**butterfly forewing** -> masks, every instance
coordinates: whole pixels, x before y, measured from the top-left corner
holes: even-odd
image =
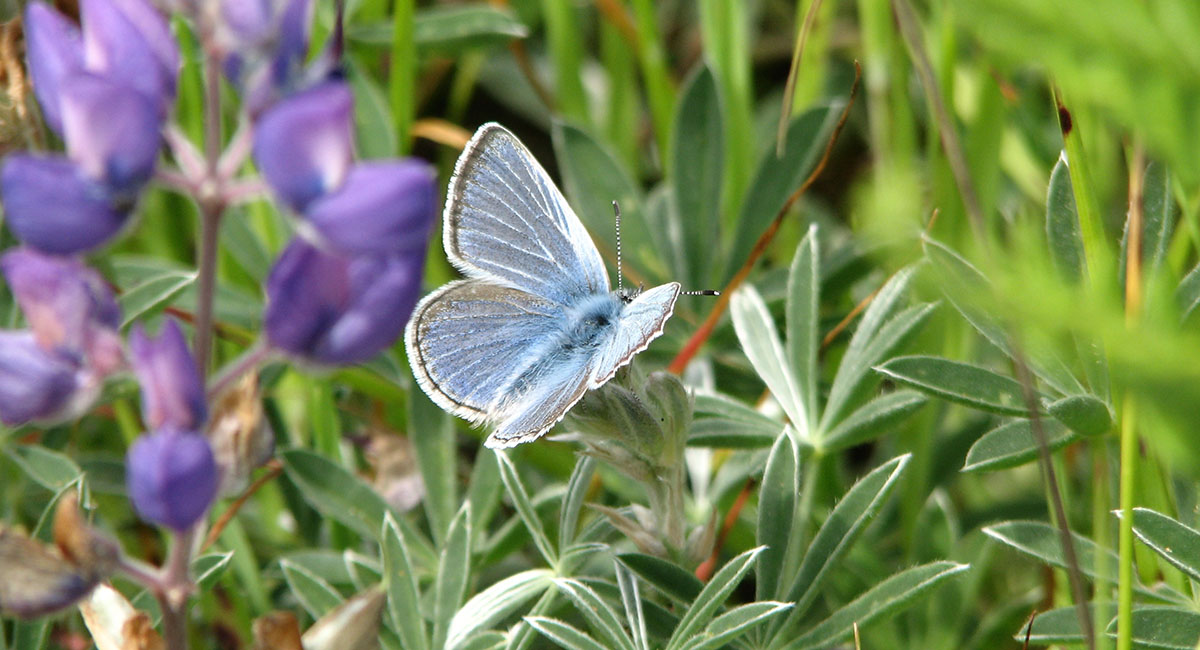
[[[445,242],[448,258],[469,277],[490,278],[565,305],[573,298],[609,290],[607,273],[599,254],[584,227],[546,173],[520,141],[507,130],[497,124],[488,124],[479,129],[460,157],[449,189],[445,216]]]
[[[406,344],[415,374],[423,389],[442,407],[458,415],[477,421],[488,417],[497,401],[516,375],[533,361],[527,353],[546,337],[552,335],[561,319],[561,309],[555,304],[522,291],[477,280],[450,283],[424,299],[416,309],[406,331]]]

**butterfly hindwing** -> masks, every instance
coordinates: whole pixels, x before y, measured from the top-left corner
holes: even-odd
[[[407,327],[406,344],[415,376],[426,393],[443,408],[476,422],[493,418],[492,411],[515,375],[531,362],[527,352],[556,330],[561,319],[561,309],[553,303],[522,291],[478,280],[467,280],[449,284],[425,298],[417,307]]]
[[[562,304],[573,298],[609,290],[607,272],[596,248],[586,230],[561,193],[524,145],[507,130],[496,124],[487,124],[480,128],[464,150],[450,184],[444,217],[445,245],[448,257],[466,276],[480,278],[490,278]]]

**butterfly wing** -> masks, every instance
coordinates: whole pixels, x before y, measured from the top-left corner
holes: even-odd
[[[565,416],[566,412],[579,401],[590,387],[591,367],[595,357],[589,355],[561,355],[546,358],[524,374],[520,382],[522,386],[509,386],[514,396],[507,404],[501,415],[502,419],[486,440],[485,445],[491,448],[506,448],[536,439],[545,433]]]
[[[444,242],[448,258],[465,276],[499,282],[560,304],[569,304],[572,298],[609,291],[608,276],[601,257],[584,226],[536,159],[514,135],[494,122],[481,127],[467,145],[457,163],[449,188],[444,217]]]
[[[421,388],[443,409],[475,422],[496,418],[497,405],[515,376],[531,363],[528,352],[539,347],[540,342],[558,330],[562,318],[561,307],[524,291],[477,280],[465,280],[448,284],[428,296],[419,303],[406,329],[406,347],[414,374]]]
[[[670,317],[681,290],[680,283],[671,282],[651,289],[641,293],[625,306],[616,322],[611,336],[599,351],[593,365],[593,376],[590,387],[599,387],[612,378],[619,368],[629,363],[633,356],[647,348],[651,341],[661,335],[666,322]]]

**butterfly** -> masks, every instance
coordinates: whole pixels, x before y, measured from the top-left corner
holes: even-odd
[[[459,157],[449,186],[443,218],[443,241],[448,260],[466,277],[435,290],[418,304],[404,334],[408,356],[418,384],[442,409],[472,422],[495,424],[485,443],[490,448],[506,448],[541,437],[589,390],[602,386],[661,334],[682,289],[675,281],[643,291],[611,290],[606,267],[583,224],[533,155],[512,133],[496,123],[480,126]]]

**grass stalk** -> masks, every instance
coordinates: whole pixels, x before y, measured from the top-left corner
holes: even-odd
[[[553,63],[555,78],[554,91],[558,110],[562,116],[580,125],[589,125],[588,102],[581,75],[584,59],[583,49],[584,39],[574,12],[574,4],[569,0],[543,0],[542,5],[550,57]]]
[[[390,104],[397,139],[396,150],[401,156],[411,150],[411,137],[412,125],[415,118],[416,80],[418,68],[414,26],[415,0],[396,0],[393,7],[393,36],[391,50],[391,64],[388,83]]]

